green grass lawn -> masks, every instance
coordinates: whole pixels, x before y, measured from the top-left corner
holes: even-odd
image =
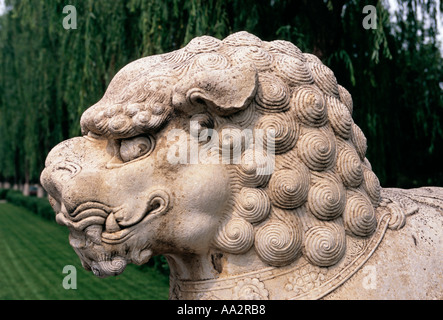
[[[0,299],[39,299],[43,300],[94,299],[134,299],[157,300],[168,298],[168,277],[152,269],[146,268],[142,270],[130,264],[120,276],[103,279],[99,279],[82,267],[79,259],[68,243],[68,229],[39,217],[28,211],[10,204],[0,204]],[[67,265],[75,266],[77,273],[77,289],[63,289],[63,280],[68,274],[63,274],[63,268]]]

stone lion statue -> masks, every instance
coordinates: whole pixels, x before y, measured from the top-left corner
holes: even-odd
[[[195,38],[185,47],[174,52],[143,58],[127,65],[114,77],[102,99],[83,113],[81,120],[82,136],[62,142],[49,153],[41,179],[56,213],[57,222],[70,228],[69,240],[85,268],[100,278],[120,274],[129,263],[144,264],[154,255],[165,255],[170,267],[170,299],[443,299],[442,259],[443,189],[434,187],[411,190],[383,189],[365,154],[367,147],[366,138],[352,118],[353,102],[350,93],[337,82],[333,72],[314,55],[303,53],[292,43],[279,40],[266,42],[247,32],[238,32],[222,40],[207,36]]]

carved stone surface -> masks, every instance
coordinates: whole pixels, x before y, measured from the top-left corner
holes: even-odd
[[[49,153],[41,179],[56,213],[56,221],[70,229],[70,243],[80,258],[84,267],[100,277],[121,274],[128,263],[144,264],[154,255],[165,254],[170,266],[170,298],[175,299],[242,299],[443,298],[443,273],[441,268],[443,188],[424,188],[415,190],[383,189],[365,156],[367,146],[365,136],[352,119],[353,103],[350,93],[338,84],[333,72],[316,57],[302,52],[291,43],[281,40],[266,42],[247,32],[239,32],[220,40],[207,36],[195,38],[185,48],[169,53],[140,59],[123,68],[112,81],[103,98],[83,114],[81,121],[83,136],[62,142]]]

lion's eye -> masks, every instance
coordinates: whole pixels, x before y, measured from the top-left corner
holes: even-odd
[[[122,140],[120,147],[120,156],[123,162],[128,162],[136,159],[151,153],[154,148],[154,142],[153,138],[149,136],[150,137],[138,137],[130,139]]]

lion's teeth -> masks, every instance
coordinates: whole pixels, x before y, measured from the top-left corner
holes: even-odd
[[[114,213],[110,213],[106,220],[106,231],[110,233],[116,232],[121,230],[121,229],[117,222],[115,218]]]

